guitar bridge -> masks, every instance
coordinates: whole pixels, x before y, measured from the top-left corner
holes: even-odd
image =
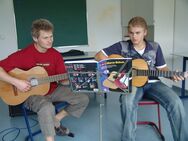
[[[16,87],[12,85],[14,93],[14,96],[18,96],[17,88]]]

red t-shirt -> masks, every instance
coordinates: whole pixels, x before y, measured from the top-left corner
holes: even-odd
[[[16,68],[18,68],[24,70],[28,70],[36,66],[40,66],[44,67],[47,72],[49,76],[53,75],[66,73],[66,69],[65,67],[63,58],[59,52],[53,48],[48,49],[47,52],[43,53],[38,52],[34,46],[34,44],[31,44],[25,48],[12,54],[6,58],[4,60],[0,61],[0,66],[5,69],[4,70],[8,72],[13,69]],[[50,83],[50,89],[48,93],[49,94],[54,91],[57,87],[57,82],[54,82]]]

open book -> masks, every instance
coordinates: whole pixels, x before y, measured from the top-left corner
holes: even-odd
[[[94,60],[84,60],[70,61],[66,61],[65,63],[69,77],[70,82],[72,91],[77,92],[120,92],[127,93],[131,92],[132,66],[132,59],[130,58],[115,58],[111,59],[106,59],[98,62]]]

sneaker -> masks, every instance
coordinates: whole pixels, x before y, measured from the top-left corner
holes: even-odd
[[[55,129],[56,135],[61,136],[65,136],[74,137],[74,133],[70,132],[69,129],[61,125],[59,125],[61,126],[56,128],[55,126]]]

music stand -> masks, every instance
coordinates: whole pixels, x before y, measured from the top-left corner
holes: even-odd
[[[65,62],[66,67],[70,82],[71,90],[76,93],[96,93],[100,94],[109,93],[120,94],[118,93],[128,94],[130,93],[132,89],[131,85],[132,79],[132,62],[131,58],[127,58],[121,59],[123,58],[119,59],[111,59],[107,61],[105,60],[102,62],[98,62],[94,60],[87,60],[73,61],[69,61]],[[102,141],[103,139],[103,125],[102,120],[103,116],[102,107],[105,105],[101,103],[100,102],[99,119],[99,123],[100,131],[99,140]]]

